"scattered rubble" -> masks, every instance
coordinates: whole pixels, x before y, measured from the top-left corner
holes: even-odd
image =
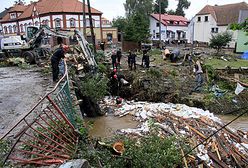
[[[221,120],[208,111],[205,111],[201,109],[181,104],[163,103],[135,102],[133,101],[122,101],[122,104],[116,105],[115,99],[109,98],[105,98],[101,105],[103,107],[112,107],[116,116],[121,117],[128,115],[132,115],[134,119],[141,122],[140,126],[135,129],[125,129],[119,130],[119,133],[131,136],[144,136],[148,134],[152,125],[160,128],[160,136],[166,137],[170,136],[185,137],[188,141],[194,154],[187,152],[183,153],[185,165],[192,166],[197,165],[201,163],[210,167],[246,167],[248,164],[248,132],[236,131],[228,127],[225,127]]]

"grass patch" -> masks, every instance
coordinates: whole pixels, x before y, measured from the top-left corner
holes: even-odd
[[[214,58],[212,59],[207,59],[205,62],[206,65],[210,65],[211,66],[215,69],[223,69],[227,67],[228,66],[232,68],[234,68],[247,67],[248,65],[248,61],[246,60],[238,59],[234,60],[226,61],[219,59]]]

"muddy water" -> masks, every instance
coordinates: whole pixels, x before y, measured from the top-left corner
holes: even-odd
[[[89,122],[93,122],[93,125],[89,132],[90,136],[95,137],[112,137],[116,131],[121,129],[128,128],[136,128],[139,123],[138,122],[133,120],[132,117],[133,116],[126,116],[121,118],[113,116],[114,115],[107,115],[109,116],[105,116],[94,118],[86,118],[85,120]]]
[[[230,127],[236,130],[248,131],[248,116],[245,116],[241,117],[236,120],[230,124]],[[238,116],[228,115],[217,115],[217,117],[219,117],[223,122],[224,123],[226,124]]]
[[[136,128],[139,123],[138,122],[133,120],[132,117],[133,116],[126,116],[121,118],[113,116],[114,115],[110,115],[108,116],[99,117],[95,118],[87,118],[85,119],[87,123],[93,123],[92,127],[89,132],[90,136],[93,137],[112,137],[116,131],[120,129],[131,128]],[[248,116],[246,116],[238,119],[231,124],[230,123],[230,127],[236,130],[248,131]],[[237,116],[227,115],[217,115],[225,124],[229,122],[235,118]]]

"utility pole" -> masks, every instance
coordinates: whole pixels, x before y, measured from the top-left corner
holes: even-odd
[[[88,6],[89,19],[90,23],[91,35],[93,47],[94,54],[96,54],[96,51],[95,38],[93,26],[92,17],[91,13],[90,0],[87,0]]]
[[[85,7],[85,0],[83,0],[83,32],[85,39],[87,37],[86,30],[86,20]]]
[[[161,0],[159,0],[159,47],[161,50],[161,44],[162,46],[161,41]]]
[[[194,23],[195,25],[194,20],[196,18],[193,18],[192,21],[192,38],[191,36],[192,40],[191,53],[193,56],[194,43]]]

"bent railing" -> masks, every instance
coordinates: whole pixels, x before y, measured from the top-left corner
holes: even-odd
[[[69,81],[67,67],[65,62],[65,71],[64,75],[55,86],[52,91],[48,93],[24,116],[0,139],[0,144],[4,149],[0,153],[1,160],[0,167],[9,161],[13,164],[25,164],[46,165],[63,163],[66,160],[70,159],[75,153],[78,140],[78,135],[75,131],[76,124],[75,121],[75,112],[73,108],[72,100],[70,92]]]

